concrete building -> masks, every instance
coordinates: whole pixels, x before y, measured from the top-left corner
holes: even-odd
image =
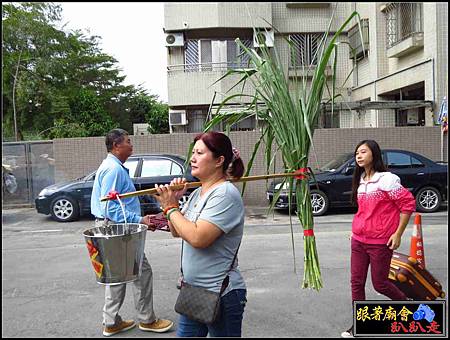
[[[234,40],[239,37],[246,47],[258,49],[258,39],[255,35],[254,28],[258,29],[265,39],[266,45],[273,48],[277,53],[293,88],[296,78],[308,69],[313,70],[317,62],[316,54],[320,40],[327,29],[334,12],[334,18],[329,29],[334,34],[354,10],[360,14],[360,26],[355,18],[338,39],[341,43],[337,51],[336,81],[337,91],[341,96],[332,115],[328,106],[324,107],[319,123],[320,128],[350,128],[412,126],[435,126],[441,101],[447,93],[448,71],[447,47],[448,29],[448,3],[341,3],[271,2],[224,3],[166,3],[164,8],[166,40],[168,63],[168,98],[171,132],[199,132],[216,107],[225,97],[240,91],[241,87],[228,91],[239,78],[233,76],[217,82],[228,70],[245,66],[249,60],[242,56],[242,49]],[[256,130],[261,123],[254,115],[235,126],[236,131]],[[246,93],[253,94],[254,90],[247,82],[244,88]],[[287,40],[291,41],[296,53],[292,55]],[[331,89],[331,65],[326,71],[330,75],[328,84]],[[233,104],[238,106],[243,103],[236,100]]]

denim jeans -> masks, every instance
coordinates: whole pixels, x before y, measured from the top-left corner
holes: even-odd
[[[235,289],[221,297],[220,306],[221,309],[219,319],[212,324],[208,325],[192,320],[183,315],[180,315],[177,331],[177,337],[205,337],[209,334],[210,337],[241,337],[243,315],[246,302],[246,290],[242,289]]]

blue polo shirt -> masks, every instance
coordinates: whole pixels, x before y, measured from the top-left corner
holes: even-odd
[[[107,196],[109,192],[113,190],[121,194],[136,191],[135,187],[129,175],[129,171],[122,163],[119,159],[109,152],[108,155],[101,164],[96,173],[91,199],[91,213],[98,218],[105,218],[105,209],[107,205],[106,217],[112,221],[119,223],[124,223],[125,221],[122,209],[117,199],[103,202],[100,201],[101,197]],[[126,221],[129,223],[139,223],[141,219],[141,212],[139,198],[136,196],[122,199],[121,200],[124,206]]]

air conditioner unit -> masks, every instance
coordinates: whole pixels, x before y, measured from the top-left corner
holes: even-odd
[[[262,117],[260,117],[262,116],[257,113],[256,116],[256,120],[260,121],[264,121],[267,119]],[[268,115],[269,117],[273,117],[272,112],[270,111],[268,111]]]
[[[369,47],[369,19],[361,19],[360,24],[361,28],[361,32],[360,34],[359,27],[357,24],[348,30],[348,40],[351,48],[349,50],[349,58],[352,59],[356,58],[356,60],[360,60],[364,58],[364,56],[368,55]],[[362,41],[360,40],[362,35]]]
[[[264,31],[254,32],[253,39],[253,46],[256,47],[260,47],[264,45],[264,44],[268,47],[273,47],[274,45],[274,33],[273,29],[268,31]]]
[[[177,32],[179,33],[166,33],[166,47],[179,46],[184,46],[184,36],[182,32]]]
[[[148,135],[150,134],[148,131],[149,124],[143,123],[145,124],[133,124],[133,131],[135,136],[142,135]]]
[[[175,111],[169,110],[169,124],[172,125],[187,125],[186,112],[185,110],[179,110]]]

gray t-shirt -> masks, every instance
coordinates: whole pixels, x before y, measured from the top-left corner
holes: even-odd
[[[186,242],[183,242],[182,268],[185,281],[191,285],[203,287],[219,293],[221,286],[230,268],[243,235],[244,219],[244,205],[240,194],[237,188],[228,181],[219,185],[200,197],[201,188],[195,189],[182,211],[187,219],[193,222],[204,220],[214,224],[224,232],[211,246],[201,249],[195,248]],[[238,259],[236,258],[233,268],[229,274],[230,278],[228,286],[222,295],[234,289],[246,289],[245,283],[238,267]]]

